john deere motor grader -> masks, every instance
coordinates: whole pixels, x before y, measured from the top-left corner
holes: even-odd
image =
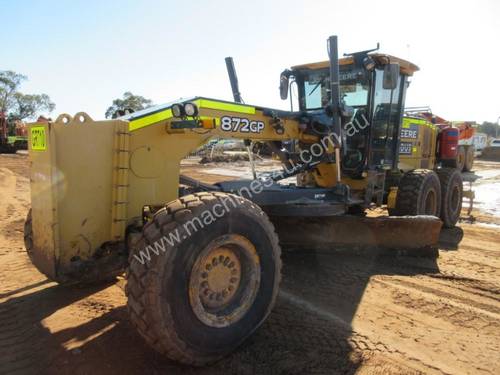
[[[54,122],[30,124],[29,136],[32,208],[25,224],[25,241],[28,254],[37,268],[51,279],[63,284],[107,279],[127,269],[127,294],[130,319],[144,338],[155,350],[181,362],[201,365],[217,359],[234,349],[264,321],[276,300],[280,278],[280,243],[315,246],[360,245],[398,250],[435,251],[442,218],[446,227],[456,224],[462,187],[456,173],[440,168],[437,129],[413,119],[403,119],[403,108],[408,78],[418,69],[415,65],[392,56],[365,51],[338,58],[336,37],[329,37],[329,62],[297,66],[280,74],[280,93],[286,99],[291,83],[298,86],[299,110],[283,111],[241,103],[232,61],[228,63],[235,103],[196,96],[105,121],[94,121],[82,111],[73,117],[63,113]],[[179,174],[181,158],[213,137],[234,138],[266,143],[283,162],[283,170],[249,179],[208,184]],[[393,217],[363,218],[364,208],[386,203]],[[284,183],[293,176],[297,183]]]

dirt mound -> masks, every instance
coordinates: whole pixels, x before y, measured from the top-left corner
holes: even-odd
[[[210,157],[206,156],[201,159],[199,163],[201,164],[214,163],[230,163],[242,161],[249,161],[249,158],[247,154],[234,154],[230,155],[217,155],[210,158]]]
[[[3,188],[8,188],[12,190],[15,185],[15,176],[13,172],[6,168],[0,167],[0,186]]]
[[[500,161],[500,147],[486,147],[482,152],[480,159],[492,161]]]

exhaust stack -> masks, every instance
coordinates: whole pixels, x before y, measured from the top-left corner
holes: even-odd
[[[239,86],[235,68],[233,58],[231,57],[226,57],[225,60],[228,73],[232,91],[234,100],[236,102],[241,103],[243,102],[239,90]]]

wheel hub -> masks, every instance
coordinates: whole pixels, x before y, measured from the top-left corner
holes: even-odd
[[[189,297],[191,308],[199,320],[209,326],[216,327],[226,327],[240,320],[248,311],[256,298],[260,283],[260,263],[258,254],[253,244],[243,236],[233,234],[223,236],[213,241],[204,249],[200,253],[194,262],[189,281]]]
[[[210,253],[205,266],[205,271],[201,273],[200,288],[199,296],[202,303],[211,308],[219,308],[225,305],[234,296],[239,285],[241,274],[241,266],[239,261],[232,250],[223,247],[219,247]]]

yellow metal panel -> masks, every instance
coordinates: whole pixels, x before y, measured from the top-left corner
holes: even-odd
[[[194,102],[199,108],[212,109],[232,112],[236,113],[249,114],[253,114],[257,113],[255,107],[251,106],[237,104],[211,100],[207,99],[200,99]]]
[[[398,189],[398,187],[390,187],[390,190],[387,199],[387,207],[390,208],[395,208],[396,206],[396,201]]]
[[[55,135],[50,123],[29,125],[28,142],[30,161],[30,180],[33,240],[33,262],[37,267],[40,270],[50,277],[55,279],[58,254],[59,231],[57,215],[57,198],[55,190],[58,183],[58,177],[57,168],[55,168],[55,149],[53,146],[55,142]],[[35,150],[32,145],[39,146],[39,141],[34,140],[33,135],[38,135],[42,133],[45,135],[45,146],[43,150]],[[34,128],[38,129],[34,132],[30,131]],[[39,130],[43,127],[43,132]]]
[[[103,243],[123,238],[125,220],[118,225],[113,220],[127,218],[126,207],[117,207],[116,202],[128,200],[126,189],[119,190],[116,185],[127,184],[126,176],[113,173],[113,168],[128,164],[128,154],[118,151],[127,149],[128,136],[121,136],[127,132],[128,123],[120,120],[102,121],[93,121],[86,113],[77,113],[74,118],[67,115],[61,116],[53,123],[31,125],[29,133],[29,153],[32,164],[31,177],[32,212],[34,252],[37,267],[53,277],[70,271],[73,257],[83,260],[89,259]],[[42,142],[36,138],[45,133],[45,150],[41,150]]]
[[[391,55],[376,53],[368,54],[378,62],[384,64],[388,61],[399,64],[401,73],[411,76],[413,75],[413,73],[419,70],[418,66],[410,62],[400,58]],[[320,61],[322,62],[309,63],[293,66],[292,69],[323,69],[328,68],[330,64],[329,61]],[[353,57],[349,56],[350,57],[339,58],[339,65],[347,65],[355,63]]]
[[[418,129],[418,134],[416,138],[407,137],[401,136],[401,143],[407,143],[412,154],[400,154],[399,161],[399,168],[404,171],[421,168],[433,169],[435,166],[436,160],[435,156],[438,128],[427,120],[419,118],[407,117],[403,117],[402,130]],[[402,134],[407,136],[411,132],[407,132]]]
[[[201,133],[191,131],[172,134],[167,133],[164,126],[149,126],[130,133],[130,166],[128,195],[129,201],[127,215],[130,220],[141,215],[143,205],[163,205],[177,198],[179,185],[180,160],[203,143],[213,135],[210,131],[205,130]]]
[[[125,232],[127,221],[128,195],[129,183],[129,162],[130,154],[129,141],[130,135],[125,122],[117,122],[115,125],[113,166],[112,173],[113,182],[112,191],[112,206],[111,229],[111,235],[114,240],[123,240]]]
[[[133,131],[165,120],[169,119],[173,117],[171,109],[168,109],[161,111],[132,121],[131,121],[129,125],[129,131]]]
[[[255,107],[251,106],[206,99],[198,99],[193,102],[198,106],[199,109],[211,109],[244,114],[255,114],[256,110]],[[129,131],[134,131],[153,124],[173,118],[172,110],[169,108],[162,111],[136,119],[131,121],[129,127]]]
[[[332,187],[336,184],[337,176],[337,169],[335,163],[322,163],[317,165],[317,166],[313,173],[316,184],[321,187]]]
[[[254,114],[234,114],[228,111],[224,111],[219,109],[209,109],[204,107],[200,109],[200,118],[213,118],[216,122],[216,128],[209,132],[212,137],[243,139],[262,140],[281,140],[294,139],[307,140],[312,142],[318,140],[318,136],[312,136],[305,134],[299,132],[299,122],[294,119],[282,119],[282,124],[284,129],[284,133],[278,133],[273,126],[271,118],[263,114],[262,110],[256,110]],[[226,116],[242,119],[243,118],[249,121],[260,121],[264,123],[264,128],[259,132],[228,131],[224,131],[221,126],[221,119]],[[170,134],[182,134],[197,133],[201,132],[206,135],[207,129],[171,129],[171,121],[165,121],[167,132]]]
[[[57,122],[52,125],[55,131],[56,165],[60,180],[57,186],[58,220],[60,231],[60,246],[61,250],[59,262],[62,267],[70,264],[70,259],[77,254],[82,259],[87,259],[105,242],[112,240],[111,230],[112,224],[112,206],[113,168],[115,125],[120,120],[108,121],[92,121],[88,116],[76,115],[70,123]]]

